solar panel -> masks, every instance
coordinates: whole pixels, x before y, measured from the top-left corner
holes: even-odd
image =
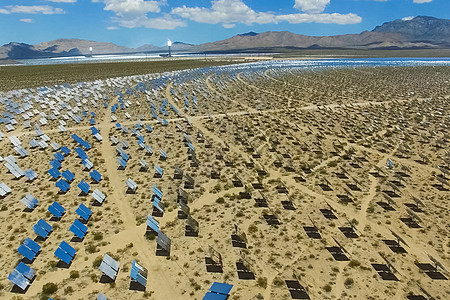
[[[70,149],[66,146],[65,146],[61,147],[61,149],[62,153],[66,156],[71,153]]]
[[[87,207],[83,204],[79,204],[81,205],[76,209],[76,213],[82,218],[87,221],[90,217],[92,215],[92,211]]]
[[[157,242],[158,246],[159,246],[165,251],[170,254],[171,242],[170,238],[166,237],[168,236],[166,235],[160,231],[158,233]]]
[[[104,295],[105,294],[99,293],[97,297],[97,300],[108,300],[108,298]]]
[[[159,230],[159,222],[156,220],[150,215],[148,215],[146,225],[153,231],[157,234],[158,234]]]
[[[82,163],[85,167],[85,168],[89,170],[93,167],[93,163],[88,159],[87,158],[83,160]]]
[[[36,273],[35,270],[26,265],[25,263],[21,262],[20,262],[16,268],[16,270],[20,273],[26,278],[30,280],[32,280],[34,277]]]
[[[71,262],[73,258],[69,254],[59,247],[54,251],[55,256],[65,263],[69,265]]]
[[[230,292],[233,286],[233,285],[228,284],[224,283],[214,282],[209,290],[213,293],[228,295]]]
[[[152,204],[154,208],[155,208],[162,213],[164,213],[165,209],[165,208],[160,199],[156,198],[153,202]]]
[[[20,200],[28,209],[33,209],[37,206],[38,202],[38,201],[35,197],[30,194],[28,194]]]
[[[54,142],[53,141],[50,145],[53,149],[54,151],[58,151],[61,147],[58,143]]]
[[[70,187],[70,185],[65,181],[61,179],[62,180],[60,180],[55,184],[63,193],[67,192],[67,191]]]
[[[54,154],[55,159],[59,161],[60,162],[62,162],[65,158],[63,154],[59,152],[58,152]]]
[[[161,177],[163,176],[163,170],[160,166],[156,165],[154,166],[155,172],[156,174]]]
[[[102,262],[99,268],[104,274],[113,280],[115,280],[116,277],[119,270],[119,263],[108,255],[109,254],[105,254]]]
[[[96,189],[92,192],[91,196],[95,199],[94,200],[97,202],[101,204],[105,200],[106,196],[100,191],[97,189]]]
[[[32,181],[38,177],[37,173],[33,170],[31,169],[27,169],[29,170],[24,171],[24,175],[26,176],[28,180]]]
[[[82,223],[81,223],[77,218],[71,226],[70,225],[69,231],[70,231],[75,234],[78,238],[83,239],[87,232],[87,226]]]
[[[126,184],[130,190],[136,191],[135,190],[137,189],[137,185],[134,181],[129,178],[128,179],[126,183]]]
[[[68,242],[62,241],[59,247],[62,249],[71,256],[74,257],[76,253],[76,250],[67,243]]]
[[[118,163],[120,168],[125,169],[127,165],[127,163],[123,158],[119,157],[118,159]]]
[[[23,244],[19,246],[18,251],[20,254],[30,261],[34,261],[33,260],[37,254],[30,249],[24,245]]]
[[[76,186],[83,192],[81,193],[88,194],[90,190],[90,187],[88,183],[87,183],[83,180]]]
[[[60,177],[61,175],[61,174],[58,169],[54,167],[54,168],[51,169],[47,172],[53,177],[51,178],[56,179]]]
[[[36,223],[38,224],[33,225],[33,229],[35,233],[44,239],[45,239],[52,230],[52,226],[50,225],[42,219],[41,219]]]
[[[159,151],[160,155],[160,158],[165,159],[167,159],[167,154],[164,150],[160,149]]]
[[[147,269],[143,267],[137,263],[133,260],[132,263],[132,267],[130,272],[130,276],[132,280],[137,282],[143,286],[145,287],[147,282],[147,277],[148,273]]]
[[[101,174],[96,170],[94,170],[90,172],[90,175],[93,180],[97,182],[99,182],[102,178]]]
[[[144,170],[145,171],[149,168],[147,162],[145,162],[145,161],[141,159],[140,162],[139,160],[141,166],[141,170]]]
[[[62,172],[62,176],[69,182],[70,182],[74,179],[75,175],[68,170],[66,170]]]
[[[52,167],[57,169],[61,168],[61,162],[55,159],[54,159],[49,162]]]
[[[10,193],[11,191],[11,190],[6,184],[2,182],[1,184],[0,182],[0,196],[2,196],[2,197]]]
[[[38,141],[34,140],[36,139],[31,139],[33,140],[29,140],[31,141],[29,142],[31,147],[34,148],[38,147],[39,145]]]
[[[48,211],[53,214],[56,218],[61,218],[61,216],[65,213],[65,209],[58,203],[55,201],[48,207]]]
[[[28,286],[30,283],[30,282],[25,276],[15,269],[10,274],[8,277],[8,280],[23,290],[25,290]]]
[[[82,148],[78,147],[74,149],[76,150],[75,151],[80,159],[87,159],[88,157],[84,150]]]
[[[229,297],[226,295],[218,294],[210,292],[207,292],[203,298],[201,299],[204,300],[225,300]]]
[[[145,150],[147,155],[152,155],[153,153],[152,148],[150,146],[146,145],[144,149]]]
[[[160,199],[162,199],[163,194],[162,193],[155,185],[153,185],[152,190],[152,191],[156,196],[157,197]]]
[[[40,251],[41,247],[41,246],[31,239],[30,238],[26,238],[23,243],[23,245],[24,245],[33,251],[34,253],[38,253]]]

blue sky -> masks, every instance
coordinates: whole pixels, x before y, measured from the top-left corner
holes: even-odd
[[[34,44],[59,38],[76,38],[115,43],[124,46],[135,47],[146,44],[164,45],[168,39],[196,44],[228,38],[236,34],[252,31],[258,32],[269,31],[289,31],[300,34],[311,35],[330,35],[356,33],[366,30],[371,30],[376,26],[388,21],[422,15],[450,19],[450,0],[277,0],[127,0],[0,0],[0,45],[13,41]]]

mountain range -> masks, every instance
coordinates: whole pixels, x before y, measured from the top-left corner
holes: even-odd
[[[228,39],[196,45],[180,42],[173,42],[171,51],[178,52],[203,53],[214,52],[218,53],[237,52],[268,52],[283,49],[445,49],[450,49],[450,20],[424,16],[419,16],[411,19],[395,20],[376,27],[371,31],[365,31],[358,34],[351,34],[331,36],[307,36],[284,31],[279,32],[269,31],[260,33],[250,32],[236,35]],[[34,45],[12,42],[0,47],[0,59],[22,59],[85,55],[89,55],[89,48],[93,47],[93,55],[104,54],[149,53],[167,51],[167,47],[160,47],[148,44],[135,48],[120,46],[115,44],[77,39],[59,39]]]

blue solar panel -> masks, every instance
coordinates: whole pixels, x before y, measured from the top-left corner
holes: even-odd
[[[60,162],[62,162],[65,158],[63,154],[59,152],[58,152],[54,154],[55,159],[56,159]]]
[[[27,169],[29,170],[24,171],[24,173],[28,180],[33,180],[37,177],[37,173],[33,170],[31,169]]]
[[[92,170],[94,171],[90,172],[90,175],[93,180],[97,182],[99,182],[102,178],[101,174],[96,170]]]
[[[23,276],[20,272],[15,269],[10,274],[8,277],[8,281],[9,280],[14,284],[23,290],[24,290],[28,287],[29,283],[29,280]]]
[[[89,118],[89,121],[91,125],[95,125],[96,124],[95,120],[91,118],[90,120]]]
[[[74,225],[78,228],[83,232],[86,233],[88,229],[88,227],[87,226],[77,219],[76,218],[73,224]]]
[[[119,157],[118,160],[118,164],[119,162],[120,167],[125,168],[126,168],[127,164],[127,163],[123,158]]]
[[[57,248],[55,252],[54,251],[55,256],[67,264],[70,264],[73,258],[70,255],[60,248]]]
[[[77,208],[76,212],[79,216],[85,220],[88,220],[92,214],[92,211],[87,207],[83,204],[79,204],[81,205]]]
[[[147,219],[146,225],[155,232],[158,233],[159,231],[159,224],[153,217],[149,215]]]
[[[70,185],[65,181],[61,179],[57,183],[56,181],[56,186],[63,192],[65,193],[70,187]]]
[[[75,256],[76,250],[67,243],[68,242],[62,241],[59,247],[61,248],[71,256]]]
[[[52,166],[57,169],[61,168],[61,164],[60,161],[59,161],[55,159],[53,159],[53,160],[49,162],[51,166]]]
[[[33,224],[33,229],[36,234],[44,239],[48,236],[49,232],[46,231],[41,227],[36,224],[34,226]]]
[[[87,112],[86,111],[82,111],[82,114],[85,118],[87,116]]]
[[[86,234],[86,232],[83,232],[80,228],[75,225],[75,223],[70,226],[69,231],[70,231],[75,234],[78,238],[83,239]],[[78,221],[77,219],[76,221]]]
[[[58,169],[54,167],[55,168],[50,169],[48,172],[52,177],[53,178],[55,179],[59,177],[61,174]]]
[[[89,184],[87,183],[83,180],[77,185],[84,194],[87,194],[89,192],[90,188]]]
[[[34,252],[37,253],[40,251],[41,247],[41,246],[31,239],[30,238],[26,238],[24,242],[22,243]]]
[[[54,215],[55,217],[59,218],[64,214],[65,210],[60,204],[55,201],[49,206],[48,211]]]
[[[68,154],[70,154],[71,151],[70,150],[67,146],[63,146],[61,149],[61,150],[66,157]]]
[[[133,260],[132,263],[132,267],[130,272],[130,276],[132,280],[137,282],[143,286],[145,287],[147,282],[147,277],[148,273],[147,269],[146,269],[137,263]]]
[[[159,199],[162,199],[162,192],[154,185],[153,184],[152,191]]]
[[[116,123],[115,125],[117,129],[121,129],[122,127],[123,126],[119,123]]]
[[[128,161],[130,157],[129,156],[128,154],[123,151],[121,153],[121,157],[126,161]]]
[[[227,295],[229,294],[233,286],[233,285],[228,284],[224,283],[214,282],[209,290],[214,293],[217,293]]]
[[[85,152],[82,148],[78,147],[76,149],[75,147],[75,152],[76,152],[79,158],[84,159],[88,158],[87,154]]]
[[[154,167],[156,173],[160,175],[161,176],[163,176],[163,169],[160,167],[156,165]]]
[[[42,219],[40,219],[39,221],[38,219],[37,225],[38,225],[48,232],[52,231],[52,226]]]
[[[16,270],[20,273],[26,278],[30,280],[34,278],[35,274],[35,270],[26,265],[25,263],[21,262],[20,262],[18,266],[17,265]]]
[[[62,172],[62,176],[69,182],[70,182],[74,179],[75,175],[68,170],[66,170]]]
[[[24,245],[23,244],[19,246],[18,251],[18,252],[26,258],[31,261],[35,258],[36,254],[35,252],[34,252],[30,249]]]
[[[208,291],[202,299],[203,300],[226,300],[228,296],[227,295],[217,294],[209,292]]]
[[[95,127],[91,127],[90,129],[93,135],[94,134],[99,133],[98,129]]]

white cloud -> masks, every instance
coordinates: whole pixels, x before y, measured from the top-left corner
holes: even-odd
[[[213,24],[217,24],[221,23],[224,28],[232,28],[237,23],[241,23],[249,25],[255,24],[260,24],[277,23],[282,21],[286,21],[293,24],[314,22],[321,23],[352,24],[361,22],[361,18],[355,14],[340,14],[336,13],[330,14],[311,14],[307,13],[280,15],[276,15],[272,13],[260,12],[256,12],[245,4],[240,0],[213,0],[211,8],[197,7],[188,7],[184,6],[171,9],[171,13],[179,16],[182,18],[187,19],[201,23]]]
[[[57,3],[75,3],[78,1],[76,0],[44,0],[47,1]]]
[[[352,24],[361,22],[361,17],[351,13],[347,14],[340,14],[336,13],[328,14],[320,13],[331,0],[297,0],[295,5],[308,13],[300,13],[296,14],[280,15],[270,12],[257,12],[248,6],[241,0],[215,0],[211,1],[211,7],[188,7],[184,5],[180,7],[175,7],[171,9],[170,13],[161,13],[161,7],[167,4],[167,0],[92,0],[90,1],[104,4],[104,10],[111,11],[116,15],[111,20],[122,27],[133,28],[142,27],[158,29],[173,29],[187,26],[186,20],[209,24],[221,24],[225,28],[231,28],[240,23],[249,25],[256,24],[275,24],[281,22],[288,22],[292,24],[314,22],[321,23]],[[319,12],[313,14],[309,13],[310,11]]]
[[[157,17],[149,18],[147,14],[154,13],[160,13],[161,9],[160,7],[167,4],[166,0],[157,1],[151,0],[152,1],[140,0],[91,0],[94,2],[101,2],[105,4],[104,10],[111,11],[116,15],[112,19],[112,21],[118,23],[121,27],[133,28],[142,27],[158,29],[174,29],[178,27],[183,27],[187,25],[185,21],[179,19],[175,19],[171,16],[167,14],[164,14]]]
[[[319,13],[323,12],[325,8],[330,2],[330,0],[295,0],[294,8],[299,9],[305,12],[310,13]]]
[[[427,3],[432,2],[432,0],[413,0],[414,3]]]
[[[53,14],[62,14],[66,12],[63,9],[50,6],[46,5],[36,6],[28,6],[14,5],[11,5],[7,6],[3,7],[5,8],[0,8],[0,14],[22,13],[27,14],[44,14],[48,15]]]
[[[119,28],[115,26],[110,26],[105,29],[110,30],[116,30]]]
[[[20,19],[21,22],[30,23],[34,22],[32,21],[34,20],[27,18],[23,18],[25,19]]]
[[[407,21],[411,20],[415,18],[414,16],[409,16],[402,18],[403,21]]]
[[[137,15],[141,15],[152,12],[152,13],[156,13],[160,12],[160,6],[166,2],[164,1],[161,2],[157,1],[133,0],[91,0],[94,2],[103,2],[105,5],[104,10],[112,11],[118,15],[123,16]]]
[[[275,23],[276,21],[275,15],[263,12],[257,13],[240,0],[216,0],[212,2],[212,8],[196,7],[187,7],[185,6],[174,8],[171,13],[178,15],[183,18],[202,23],[214,24],[223,23],[229,26],[233,23],[243,23],[249,25],[256,23],[259,24]]]

